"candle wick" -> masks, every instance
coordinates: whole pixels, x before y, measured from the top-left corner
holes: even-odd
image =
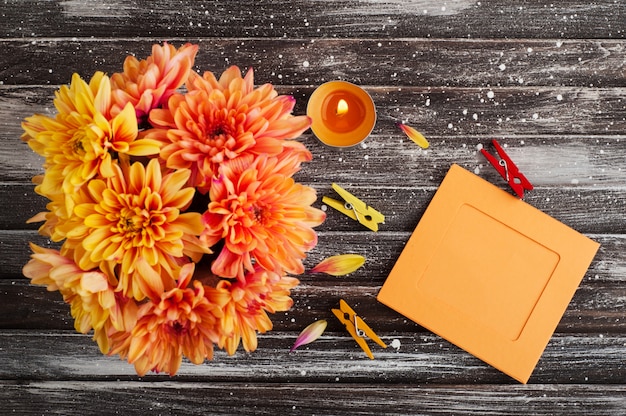
[[[337,105],[336,115],[340,116],[343,115],[348,112],[348,104],[345,99],[340,99]]]

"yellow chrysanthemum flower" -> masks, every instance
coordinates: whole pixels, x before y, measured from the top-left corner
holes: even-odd
[[[179,170],[162,176],[158,160],[153,159],[145,167],[138,162],[124,168],[114,165],[115,174],[106,180],[96,179],[89,181],[85,192],[78,193],[75,211],[76,219],[68,233],[64,248],[74,249],[76,261],[83,270],[98,267],[107,270],[116,270],[119,277],[118,290],[122,290],[124,294],[140,300],[147,296],[159,297],[163,291],[171,289],[174,285],[173,275],[181,263],[186,263],[185,255],[197,261],[205,253],[209,253],[196,237],[203,229],[200,213],[182,212],[190,205],[195,189],[185,186],[189,176],[189,170]]]
[[[160,143],[152,139],[138,138],[138,128],[134,109],[130,103],[114,117],[110,117],[111,95],[110,79],[101,72],[96,72],[88,84],[75,73],[70,85],[61,87],[56,93],[54,104],[59,113],[53,118],[42,115],[35,115],[26,119],[22,124],[25,133],[22,137],[32,149],[45,158],[45,174],[37,192],[45,196],[55,196],[61,192],[69,196],[89,180],[99,175],[106,178],[114,175],[114,159],[119,154],[131,156],[143,156],[157,154],[160,150]],[[68,197],[66,211],[71,214],[71,198]]]

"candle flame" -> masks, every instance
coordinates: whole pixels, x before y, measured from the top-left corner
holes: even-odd
[[[336,113],[338,116],[343,115],[348,112],[348,104],[345,99],[340,99],[337,105],[337,108]]]

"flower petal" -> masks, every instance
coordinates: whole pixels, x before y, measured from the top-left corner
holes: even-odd
[[[291,352],[298,348],[299,346],[303,345],[308,344],[316,340],[322,335],[325,330],[327,326],[327,320],[318,320],[311,324],[306,327],[299,335],[290,351]]]
[[[413,128],[401,123],[397,123],[398,127],[414,142],[424,149],[428,148],[429,144],[427,140],[420,132]]]
[[[365,262],[365,257],[355,254],[346,254],[342,255],[338,255],[329,257],[323,260],[310,271],[312,273],[324,273],[335,276],[342,276],[353,272],[360,268]]]
[[[127,103],[123,110],[118,115],[114,117],[111,124],[112,124],[113,133],[116,141],[132,142],[138,136],[138,127],[134,108],[131,103]]]

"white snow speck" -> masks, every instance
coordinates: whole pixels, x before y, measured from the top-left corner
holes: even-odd
[[[556,101],[561,101],[563,100],[563,96],[560,94],[558,94],[556,98],[558,100]]]
[[[310,65],[309,61],[305,61],[302,63],[303,67],[308,68]]]
[[[487,93],[487,97],[491,99],[493,99],[495,97],[495,93],[492,91],[488,91]]]
[[[401,346],[401,343],[399,339],[394,339],[391,344],[391,345],[394,349],[399,350]]]
[[[503,71],[506,69],[506,65],[504,64],[500,64],[499,67],[500,70]]]

